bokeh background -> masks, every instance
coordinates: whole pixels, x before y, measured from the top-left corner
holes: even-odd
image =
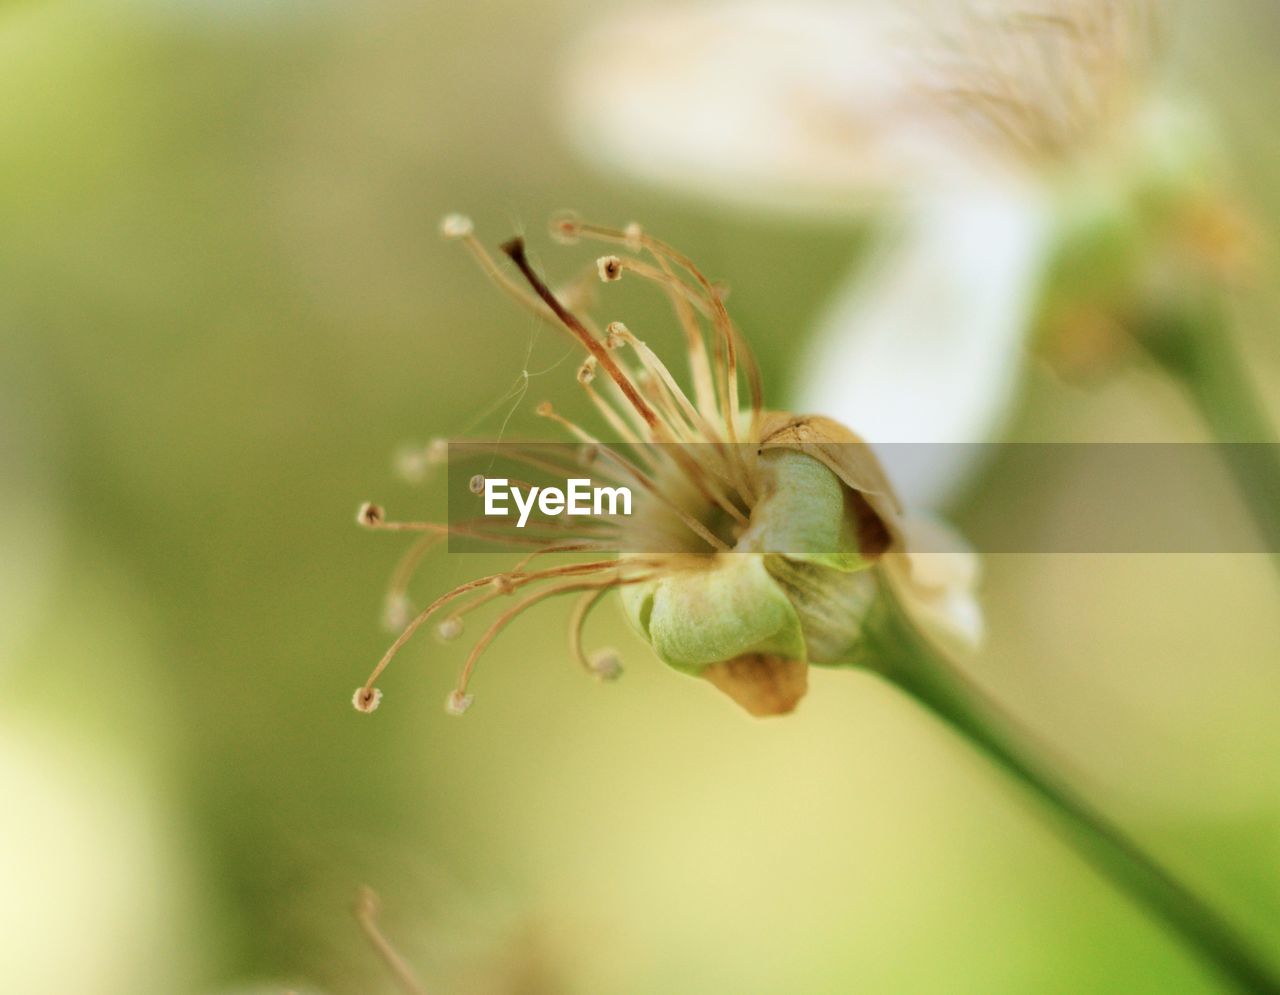
[[[821,672],[799,714],[781,723],[752,723],[712,690],[660,666],[608,610],[592,622],[591,639],[621,648],[628,672],[616,686],[589,681],[568,662],[559,610],[536,613],[498,643],[479,671],[477,706],[461,721],[440,709],[465,649],[421,639],[382,683],[388,698],[372,719],[353,712],[349,696],[386,644],[377,619],[397,540],[357,531],[351,514],[368,497],[415,515],[441,514],[443,493],[397,481],[391,459],[400,444],[463,431],[534,431],[533,404],[572,393],[568,345],[511,307],[435,229],[445,211],[466,210],[488,243],[525,230],[545,267],[564,277],[591,256],[545,239],[545,217],[565,207],[614,224],[639,219],[733,284],[733,310],[762,357],[773,403],[785,405],[797,343],[862,246],[857,231],[719,208],[594,171],[567,144],[555,101],[558,57],[599,6],[582,2],[301,3],[284,0],[25,1],[0,5],[0,981],[12,993],[391,992],[392,986],[348,911],[361,884],[382,894],[385,927],[434,993],[1215,991],[1215,978],[1051,836],[1024,797],[909,701],[864,675]],[[975,674],[1072,761],[1087,789],[1267,948],[1280,948],[1280,589],[1265,556],[991,556],[984,589],[991,634]],[[1264,238],[1280,232],[1280,18],[1273,0],[1236,0],[1186,9],[1175,71],[1216,107],[1239,192]],[[1141,366],[1084,388],[1035,368],[1013,431],[1021,439],[1199,440],[1202,429],[1176,390]],[[1241,346],[1266,397],[1280,397],[1280,270],[1273,255],[1239,306]],[[657,343],[677,341],[655,301],[621,287],[617,312]],[[479,572],[475,557],[441,557],[424,577],[423,594]],[[978,486],[953,510],[960,525],[983,501]]]

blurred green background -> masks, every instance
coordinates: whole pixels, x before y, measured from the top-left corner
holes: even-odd
[[[355,529],[354,507],[372,497],[415,517],[442,513],[441,494],[396,481],[391,458],[401,443],[501,425],[520,371],[553,367],[568,347],[510,306],[435,229],[445,211],[465,210],[489,244],[526,229],[543,266],[564,277],[591,256],[544,238],[545,217],[568,206],[611,224],[639,219],[733,285],[732,308],[763,359],[773,404],[784,404],[794,346],[859,251],[856,233],[736,214],[592,173],[567,148],[553,98],[557,53],[598,7],[584,2],[30,2],[0,5],[0,980],[5,992],[40,993],[388,992],[392,986],[348,914],[360,884],[382,894],[386,928],[433,992],[1213,992],[1216,980],[1050,835],[1021,795],[913,704],[864,675],[820,672],[800,713],[784,722],[752,723],[712,690],[660,666],[608,610],[592,623],[592,640],[622,648],[628,673],[616,686],[587,681],[567,659],[560,610],[538,612],[497,643],[478,674],[476,708],[459,722],[440,709],[466,648],[419,641],[382,682],[388,700],[372,720],[351,710],[350,695],[386,644],[378,623],[384,583],[401,543]],[[1280,944],[1280,591],[1264,556],[1000,556],[986,562],[990,643],[977,676],[1074,763],[1087,789],[1272,951]],[[1218,106],[1240,188],[1266,237],[1280,230],[1280,17],[1272,0],[1191,9],[1177,72]],[[1174,388],[1140,368],[1085,390],[1036,370],[1015,431],[1024,438],[1199,440],[1200,429]],[[1269,253],[1256,289],[1239,302],[1243,346],[1268,397],[1280,397],[1280,268]],[[532,378],[511,430],[534,431],[533,404],[570,393],[572,362]],[[656,342],[676,340],[655,302],[627,288],[609,303]],[[424,579],[423,594],[478,573],[475,557],[440,558]]]

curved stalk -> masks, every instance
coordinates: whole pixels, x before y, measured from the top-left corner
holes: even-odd
[[[1181,386],[1219,447],[1263,542],[1263,547],[1280,567],[1280,440],[1229,332],[1225,303],[1211,298],[1191,306],[1184,305],[1147,318],[1137,337],[1150,356]]]
[[[1266,961],[1233,926],[1159,863],[1102,812],[1074,790],[1049,759],[1049,754],[990,698],[915,630],[886,591],[887,617],[883,631],[877,634],[875,671],[931,711],[1038,797],[1050,816],[1051,827],[1088,862],[1191,947],[1223,977],[1247,992],[1280,993],[1280,966]]]

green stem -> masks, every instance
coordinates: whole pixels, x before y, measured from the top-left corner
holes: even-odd
[[[1246,992],[1280,993],[1280,979],[1275,966],[1269,963],[1217,913],[1151,857],[1121,829],[1073,789],[1047,759],[1049,755],[992,700],[917,632],[888,596],[888,621],[877,642],[877,669],[882,676],[925,706],[1037,796],[1052,813],[1052,827],[1087,861],[1196,950],[1204,960]]]
[[[1225,305],[1211,297],[1198,303],[1184,304],[1148,317],[1140,331],[1139,340],[1156,362],[1181,385],[1219,447],[1261,536],[1263,547],[1280,564],[1280,441],[1229,332],[1229,321]]]

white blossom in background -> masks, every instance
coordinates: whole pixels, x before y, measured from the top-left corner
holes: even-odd
[[[570,132],[584,153],[609,168],[699,197],[846,223],[871,216],[882,233],[870,265],[859,266],[825,311],[802,369],[794,407],[828,412],[876,444],[900,442],[981,442],[996,437],[1011,408],[1054,253],[1084,204],[1125,202],[1130,183],[1182,165],[1173,154],[1190,131],[1146,90],[1155,26],[1155,0],[1003,0],[999,2],[883,2],[849,4],[753,2],[629,10],[600,22],[577,41],[564,82]],[[961,482],[977,447],[957,447],[944,459],[897,461],[892,451],[884,457],[909,504],[937,505]]]

